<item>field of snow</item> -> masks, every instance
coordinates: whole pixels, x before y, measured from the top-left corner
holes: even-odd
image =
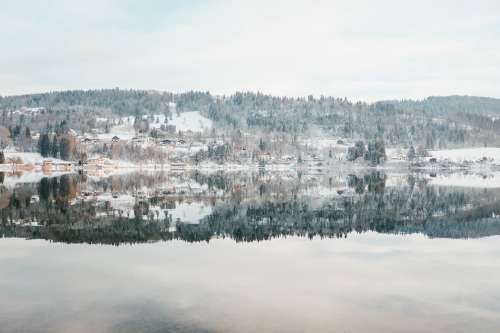
[[[206,216],[212,213],[212,207],[200,202],[195,202],[189,203],[184,202],[180,203],[177,203],[175,208],[171,209],[168,209],[168,211],[171,216],[173,221],[177,221],[178,220],[184,223],[194,224],[198,224],[201,219]]]
[[[168,124],[176,126],[176,131],[183,131],[202,132],[205,130],[209,130],[212,128],[213,124],[211,120],[203,116],[197,110],[192,112],[185,112],[178,114],[174,112],[172,118],[173,119],[168,119]],[[161,125],[161,120],[159,123],[155,123],[151,124],[152,128],[158,125],[159,128]]]
[[[170,118],[165,123],[165,115],[161,114],[157,114],[152,116],[144,116],[144,118],[149,120],[149,127],[158,129],[163,125],[172,125],[176,126],[176,131],[183,131],[202,132],[205,130],[210,130],[213,126],[212,121],[202,115],[197,111],[193,111],[191,112],[185,112],[178,114],[175,111]],[[103,134],[99,134],[98,138],[102,140],[109,140],[115,135],[124,140],[129,140],[135,136],[134,122],[135,118],[134,116],[129,116],[121,118],[121,123],[111,127],[110,129],[110,133]]]
[[[438,159],[439,160],[448,160],[453,162],[474,161],[482,160],[485,156],[489,160],[496,162],[500,162],[500,148],[490,148],[486,147],[484,148],[469,148],[457,149],[443,150],[429,151],[429,155]]]

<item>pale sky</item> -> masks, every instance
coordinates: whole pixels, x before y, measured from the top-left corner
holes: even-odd
[[[152,89],[166,91],[208,90],[215,94],[228,94],[238,91],[258,91],[279,95],[301,96],[322,94],[370,101],[391,98],[421,98],[431,95],[461,94],[500,97],[500,0],[422,0],[418,1],[388,0],[273,1],[269,0],[235,1],[90,0],[82,1],[17,1],[2,1],[0,12],[0,96],[69,89],[120,88]]]

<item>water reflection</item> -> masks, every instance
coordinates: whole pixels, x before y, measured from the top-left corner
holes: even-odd
[[[264,242],[238,243],[228,239],[213,239],[209,244],[176,241],[130,246],[95,246],[54,243],[39,240],[5,239],[0,241],[0,261],[2,272],[0,282],[1,332],[82,332],[116,333],[121,332],[406,332],[497,332],[500,324],[500,277],[499,236],[468,240],[430,239],[416,234],[403,236],[368,232],[336,240],[291,237]]]
[[[0,175],[0,233],[0,332],[97,332],[102,333],[135,332],[465,332],[497,332],[500,324],[500,254],[497,247],[500,237],[500,189],[494,186],[484,187],[459,186],[461,178],[453,177],[453,186],[446,184],[446,178],[377,172],[346,174],[328,174],[246,173],[180,174],[150,173],[103,176],[65,174],[48,177],[42,174]],[[132,246],[99,246],[86,244],[113,244],[136,243]]]
[[[190,242],[209,241],[214,238],[230,238],[238,242],[260,241],[287,236],[330,238],[343,238],[354,232],[372,231],[396,234],[420,233],[432,237],[459,238],[475,238],[500,234],[500,188],[470,188],[432,185],[427,178],[417,174],[393,175],[376,171],[362,174],[213,173],[209,174],[194,172],[189,174],[139,173],[103,177],[69,174],[53,177],[26,178],[20,181],[11,175],[1,175],[0,199],[1,233],[4,237],[17,237],[33,239],[45,239],[59,242],[117,244],[173,240],[178,239]]]

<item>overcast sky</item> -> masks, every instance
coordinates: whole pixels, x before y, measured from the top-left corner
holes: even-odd
[[[421,0],[417,1],[387,0],[274,1],[270,0],[234,1],[93,0],[79,1],[17,1],[2,1],[0,13],[0,96],[69,89],[111,88],[115,87],[165,90],[176,92],[191,90],[208,90],[217,95],[249,90],[282,95],[330,95],[370,101],[391,98],[420,98],[430,95],[466,94],[500,97],[500,0]]]

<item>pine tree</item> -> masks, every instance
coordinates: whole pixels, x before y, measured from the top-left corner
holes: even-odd
[[[72,157],[75,145],[74,138],[68,135],[65,135],[60,139],[59,144],[60,158],[66,160],[70,160]]]
[[[42,135],[41,134],[38,145],[40,153],[43,157],[47,157],[49,156],[50,148],[50,139],[47,133],[46,133]]]
[[[59,148],[59,144],[57,138],[58,137],[54,137],[52,142],[51,149],[51,156],[55,158],[59,157],[58,156]]]

